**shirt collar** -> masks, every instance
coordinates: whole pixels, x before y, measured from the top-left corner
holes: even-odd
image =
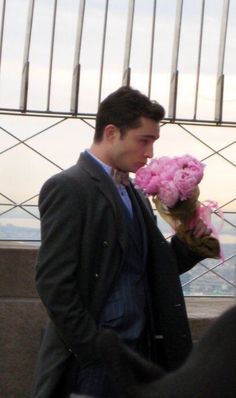
[[[99,159],[88,150],[86,150],[86,151],[94,160],[98,162],[105,172],[110,176],[111,176],[112,172],[112,167],[106,164],[102,161]]]

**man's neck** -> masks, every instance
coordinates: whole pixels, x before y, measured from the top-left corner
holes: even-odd
[[[111,167],[113,167],[112,163],[102,147],[102,145],[96,144],[93,143],[90,148],[89,151],[91,154],[104,163]]]

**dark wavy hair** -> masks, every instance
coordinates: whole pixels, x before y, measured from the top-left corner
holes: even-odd
[[[98,110],[96,118],[96,123],[94,139],[95,143],[101,141],[103,136],[103,132],[106,125],[112,124],[119,128],[121,132],[121,137],[126,134],[127,129],[132,128],[136,128],[141,125],[140,118],[143,117],[151,119],[157,122],[161,121],[164,118],[165,112],[164,108],[156,101],[151,101],[148,97],[137,90],[130,87],[120,87],[120,88],[106,97],[100,104]]]

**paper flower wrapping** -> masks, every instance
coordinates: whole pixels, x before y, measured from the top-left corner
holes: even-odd
[[[218,239],[211,235],[200,238],[196,238],[192,232],[195,224],[200,217],[210,228],[211,226],[210,215],[212,211],[217,209],[217,202],[210,202],[206,204],[201,204],[198,199],[200,193],[199,184],[203,177],[205,165],[190,155],[181,156],[172,158],[164,156],[158,159],[152,159],[149,164],[141,168],[136,172],[135,181],[136,187],[142,190],[146,195],[151,197],[160,215],[172,226],[179,238],[187,243],[189,247],[201,256],[207,258],[220,258],[220,247]]]

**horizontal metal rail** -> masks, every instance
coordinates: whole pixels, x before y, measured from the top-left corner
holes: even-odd
[[[86,113],[86,112],[74,114],[73,112],[55,111],[46,111],[33,109],[29,109],[24,112],[16,108],[0,108],[0,115],[19,116],[24,116],[52,118],[64,118],[92,120],[96,120],[96,113]],[[174,118],[166,117],[162,120],[164,124],[170,124],[199,126],[232,127],[236,127],[236,121],[219,121],[208,119],[198,119],[198,120],[187,118]]]

